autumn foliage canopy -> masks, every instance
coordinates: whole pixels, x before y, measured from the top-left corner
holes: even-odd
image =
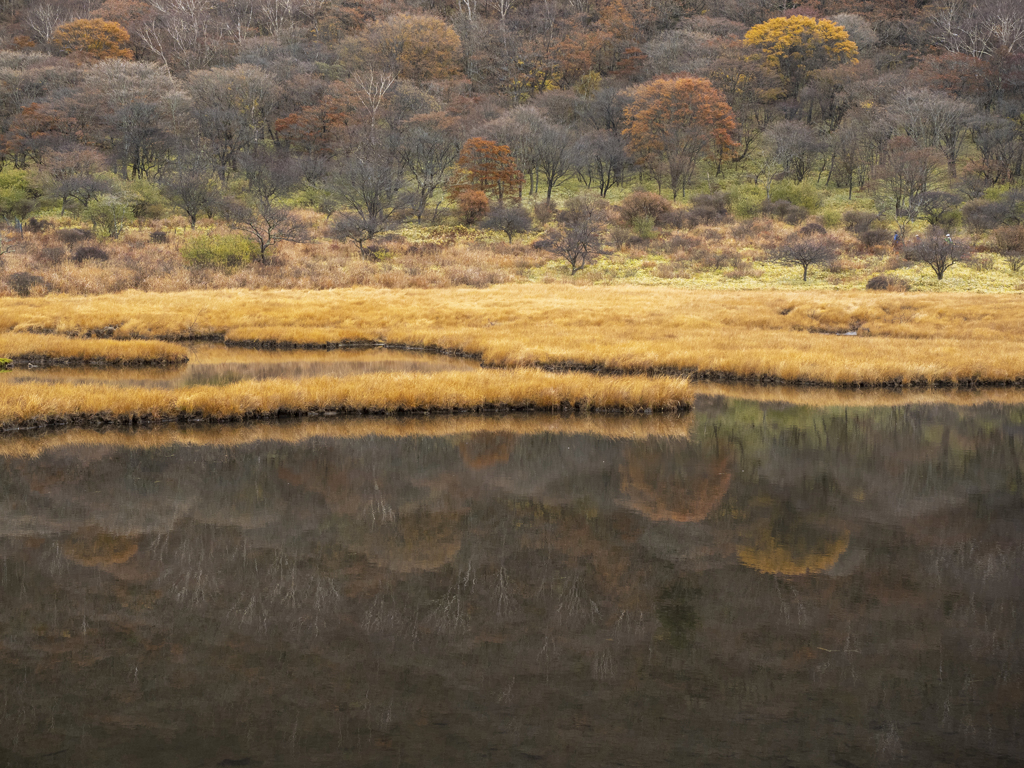
[[[85,59],[98,60],[117,58],[124,59],[133,59],[133,54],[128,45],[131,36],[120,24],[102,19],[79,19],[59,26],[54,34],[53,39],[54,46],[66,55]]]
[[[800,15],[778,17],[752,27],[744,36],[744,42],[767,67],[781,75],[787,84],[790,94],[796,94],[805,83],[810,72],[825,67],[857,62],[858,48],[843,27],[827,19],[817,19]]]
[[[665,173],[674,192],[684,191],[698,161],[721,153],[728,156],[737,145],[735,135],[737,127],[733,112],[723,96],[706,78],[675,77],[656,80],[634,88],[632,103],[625,110],[627,126],[623,132],[627,138],[629,151],[642,164],[656,174]]]
[[[509,147],[480,137],[473,137],[464,144],[457,161],[457,174],[451,190],[454,197],[467,189],[479,190],[492,198],[501,206],[506,196],[512,194],[520,195],[523,181],[523,174],[518,168]]]

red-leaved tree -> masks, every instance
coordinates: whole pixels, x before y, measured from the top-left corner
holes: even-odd
[[[728,157],[736,146],[736,122],[732,111],[722,94],[705,78],[675,77],[656,80],[639,86],[633,90],[633,101],[625,110],[627,126],[623,132],[627,138],[629,151],[638,161],[660,179],[667,178],[674,197],[686,190],[702,157],[711,159],[720,153]]]

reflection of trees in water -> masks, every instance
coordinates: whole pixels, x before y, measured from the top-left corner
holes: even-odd
[[[764,498],[756,507],[745,510],[745,516],[751,520],[751,528],[742,538],[736,553],[743,564],[764,573],[793,576],[823,572],[834,566],[849,545],[850,535],[848,528],[832,516],[827,508],[812,510],[791,506],[788,499],[779,500]],[[778,489],[780,495],[785,493],[787,489]]]
[[[466,473],[467,457],[499,455],[498,443],[448,440],[318,440],[288,445],[117,452],[96,466],[74,451],[46,456],[43,482],[32,487],[32,462],[0,463],[0,508],[62,535],[0,538],[0,604],[7,606],[0,643],[0,752],[30,765],[29,738],[51,739],[73,765],[127,763],[160,736],[182,763],[211,764],[249,756],[268,765],[309,765],[330,755],[361,764],[439,764],[461,748],[561,762],[666,764],[756,762],[780,753],[797,765],[822,765],[839,753],[852,764],[968,764],[1024,756],[1024,633],[1020,461],[1012,426],[986,415],[795,411],[738,407],[703,411],[689,441],[617,441],[559,435],[516,437],[505,460],[481,462]],[[707,549],[698,568],[662,552],[688,550]],[[738,546],[768,565],[760,570],[735,562]],[[897,510],[885,498],[901,487],[911,498]],[[67,469],[75,494],[52,482]],[[89,523],[75,555],[66,546]],[[118,747],[100,751],[94,732]],[[777,576],[801,568],[803,578]]]
[[[679,522],[698,522],[704,520],[718,507],[728,490],[732,477],[732,457],[725,451],[712,458],[695,457],[688,461],[679,456],[649,448],[645,451],[629,451],[621,470],[620,489],[629,507],[652,520]]]
[[[850,532],[847,524],[838,512],[848,501],[842,488],[827,474],[802,478],[799,482],[778,482],[763,475],[755,481],[744,486],[742,495],[737,494],[733,500],[732,521],[736,537],[736,555],[744,565],[764,573],[791,576],[824,572],[834,566],[849,546]]]
[[[509,433],[484,433],[479,435],[475,435],[459,441],[458,446],[461,457],[466,466],[479,469],[509,462],[513,448],[518,440],[517,436]]]
[[[97,566],[123,564],[130,560],[138,550],[138,540],[134,537],[128,537],[109,533],[94,525],[81,529],[63,540],[62,544],[63,552],[68,559],[82,566]]]

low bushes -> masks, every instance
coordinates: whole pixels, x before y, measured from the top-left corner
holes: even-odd
[[[257,245],[239,234],[227,234],[219,235],[212,234],[198,236],[183,244],[180,254],[187,265],[195,267],[208,267],[231,268],[247,265],[259,256],[259,249]]]
[[[881,274],[874,276],[868,280],[866,288],[870,290],[897,292],[905,292],[909,290],[909,283],[904,279],[900,277],[888,274]]]

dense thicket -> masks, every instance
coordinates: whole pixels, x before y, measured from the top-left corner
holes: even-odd
[[[429,216],[441,205],[455,204],[469,223],[530,193],[547,197],[570,181],[604,197],[613,188],[645,181],[684,196],[694,180],[726,176],[762,184],[770,201],[772,182],[785,177],[873,193],[880,214],[900,227],[920,218],[948,228],[960,219],[977,228],[1019,224],[1018,200],[987,200],[986,188],[1019,180],[1023,167],[1024,0],[846,3],[842,14],[824,2],[792,8],[759,0],[732,0],[712,6],[699,0],[228,0],[212,3],[195,0],[4,0],[0,30],[0,217],[20,221],[44,200],[62,210],[78,210],[116,236],[118,217],[140,215],[160,193],[194,225],[205,214],[222,216],[256,238],[262,253],[276,241],[303,239],[304,229],[288,219],[297,201],[342,219],[335,232],[363,243],[398,219]]]

